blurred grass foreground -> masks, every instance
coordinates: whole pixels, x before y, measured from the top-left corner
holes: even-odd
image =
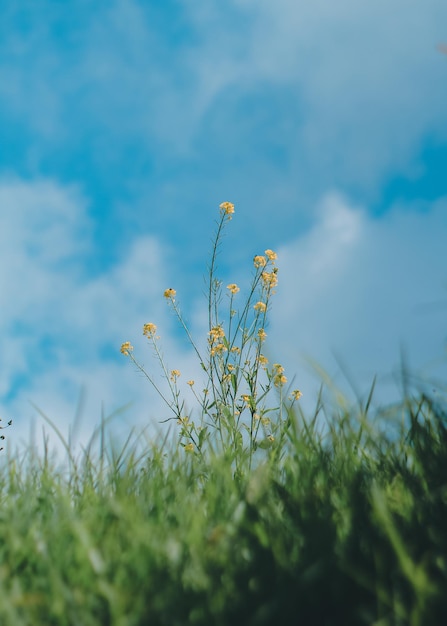
[[[243,625],[297,624],[325,626],[374,625],[440,626],[447,623],[447,412],[442,393],[434,397],[408,389],[401,401],[381,411],[371,411],[371,395],[364,404],[325,407],[318,397],[314,413],[305,416],[299,404],[301,391],[287,389],[287,379],[280,363],[270,364],[263,353],[267,313],[277,280],[276,254],[270,250],[253,258],[253,280],[246,301],[237,303],[239,287],[231,282],[226,289],[228,306],[223,314],[221,284],[216,277],[216,258],[222,232],[234,212],[233,204],[223,202],[209,270],[208,334],[204,343],[194,341],[182,316],[172,287],[164,294],[192,343],[203,372],[203,381],[188,381],[188,388],[198,405],[187,414],[178,383],[181,373],[164,365],[155,322],[145,324],[143,332],[159,359],[167,389],[156,388],[152,374],[144,373],[165,402],[179,437],[159,444],[129,438],[120,450],[103,444],[96,453],[90,445],[75,459],[67,444],[68,463],[61,465],[48,453],[4,452],[0,466],[0,625],[5,626],[44,626]],[[121,349],[142,371],[127,340]]]

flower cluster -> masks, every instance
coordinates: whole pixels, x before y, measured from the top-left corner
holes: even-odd
[[[171,371],[170,380],[174,383],[176,382],[178,377],[180,377],[181,374],[179,370],[175,369]]]
[[[297,389],[295,390],[293,390],[291,394],[291,399],[295,401],[299,400],[302,396],[303,395],[301,391]]]
[[[266,271],[262,272],[261,277],[262,282],[264,286],[268,289],[271,289],[277,286],[278,282],[277,272],[276,267],[272,272],[268,272]]]
[[[125,341],[121,346],[121,350],[120,348],[121,353],[125,355],[125,356],[129,356],[132,351],[133,351],[133,347],[129,341]]]
[[[220,306],[222,299],[222,282],[216,278],[217,257],[223,229],[234,213],[234,203],[224,202],[219,205],[220,213],[209,270],[208,309],[208,332],[205,355],[196,345],[184,320],[176,300],[176,289],[167,288],[163,294],[184,330],[199,359],[205,378],[205,388],[200,391],[192,378],[185,382],[200,405],[200,425],[189,415],[185,415],[185,402],[181,397],[180,370],[166,367],[159,347],[156,324],[150,322],[143,325],[143,335],[149,339],[162,368],[169,394],[159,389],[155,381],[134,358],[132,345],[128,342],[122,343],[121,350],[144,374],[173,413],[179,427],[179,441],[185,452],[203,455],[207,440],[213,448],[218,440],[223,449],[230,449],[238,472],[238,463],[248,455],[251,463],[253,455],[260,449],[278,450],[285,435],[287,419],[283,414],[283,393],[287,380],[283,366],[277,363],[269,367],[262,343],[267,339],[266,326],[271,297],[278,282],[277,253],[270,249],[253,257],[254,273],[247,301],[238,307],[240,287],[233,282],[226,285],[229,304],[227,312],[222,314]],[[279,397],[279,404],[270,408],[266,403],[266,397]],[[300,390],[294,390],[288,398],[292,403],[302,397]]]
[[[210,351],[210,355],[213,357],[219,354],[221,354],[227,350],[226,346],[222,343],[218,343],[212,347]]]
[[[283,386],[286,382],[287,384],[287,378],[284,374],[284,367],[279,364],[275,363],[277,364],[273,364],[273,382],[276,387],[278,387]]]
[[[230,218],[231,220],[232,214],[234,214],[234,204],[230,202],[224,202],[220,204],[220,209],[224,215],[228,216],[229,220]]]
[[[143,327],[143,335],[149,338],[154,338],[156,333],[157,327],[154,323],[145,323]]]
[[[258,361],[261,366],[265,367],[268,363],[268,359],[264,355],[260,354],[258,358]]]
[[[265,341],[267,334],[263,328],[260,328],[258,331],[258,337],[261,342]]]
[[[266,312],[267,306],[264,302],[260,301],[259,301],[254,305],[254,309],[259,312],[262,313]]]
[[[217,325],[212,327],[208,334],[210,336],[208,340],[211,347],[210,352],[211,358],[228,350],[223,342],[225,336],[225,332],[221,325]]]
[[[227,288],[230,292],[233,295],[237,294],[240,290],[240,288],[234,283],[227,285]]]
[[[256,269],[260,268],[265,267],[267,263],[267,259],[263,256],[262,255],[258,255],[254,257],[253,262]]]
[[[225,337],[225,332],[223,328],[219,325],[212,327],[208,334],[210,335],[210,336],[209,342],[212,344],[219,341],[224,337]]]

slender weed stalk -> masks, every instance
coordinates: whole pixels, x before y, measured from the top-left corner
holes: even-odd
[[[224,298],[222,282],[217,275],[217,256],[224,232],[234,213],[234,205],[228,201],[220,205],[220,214],[214,238],[208,275],[208,327],[205,354],[201,351],[181,313],[175,289],[169,288],[164,291],[164,296],[186,334],[203,370],[205,379],[203,389],[198,392],[195,380],[188,380],[188,384],[197,403],[196,409],[185,415],[185,401],[182,397],[177,383],[181,374],[179,370],[167,368],[160,349],[156,323],[145,323],[143,330],[158,361],[167,384],[167,390],[160,389],[154,379],[134,357],[132,344],[127,340],[121,347],[121,352],[130,359],[149,381],[174,416],[163,421],[176,420],[179,426],[179,442],[185,451],[203,456],[206,450],[228,454],[235,464],[237,472],[241,472],[247,461],[249,469],[258,450],[275,450],[282,441],[291,414],[290,407],[301,397],[301,391],[295,390],[287,397],[285,390],[287,380],[282,365],[275,363],[270,366],[264,351],[268,313],[278,280],[277,254],[268,248],[263,255],[254,255],[252,279],[245,301],[240,301],[240,289],[236,283],[227,284]],[[289,406],[283,410],[286,399]],[[274,395],[273,407],[270,399]]]
[[[12,420],[10,420],[8,421],[6,426],[4,426],[1,424],[2,420],[0,417],[0,431],[2,431],[8,428],[12,425]],[[2,432],[0,435],[0,441],[3,442],[6,438],[6,437]],[[0,453],[3,449],[3,446],[0,446]]]

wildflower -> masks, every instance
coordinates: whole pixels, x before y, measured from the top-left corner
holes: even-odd
[[[274,385],[278,387],[283,385],[287,382],[287,378],[286,376],[282,374],[277,374],[279,375],[275,375],[273,379]]]
[[[218,325],[219,326],[212,327],[208,334],[210,335],[210,342],[213,343],[217,341],[225,336],[225,333],[222,327]]]
[[[270,419],[265,417],[261,418],[261,423],[265,426],[269,425],[270,423]]]
[[[235,346],[234,345],[231,349],[231,352],[238,354],[240,354],[241,351],[239,347]]]
[[[266,251],[265,249],[265,254],[271,262],[272,261],[277,259],[277,254],[273,251],[269,249],[267,249]]]
[[[211,356],[215,356],[215,355],[223,352],[227,350],[227,349],[223,343],[218,343],[220,344],[215,345],[210,351]]]
[[[246,402],[248,404],[250,400],[250,395],[246,394],[244,394],[241,396],[245,403]]]
[[[164,297],[168,299],[174,299],[176,295],[176,290],[172,289],[173,288],[169,288],[164,291]]]
[[[227,288],[230,292],[233,295],[239,292],[240,290],[240,288],[234,283],[227,285]]]
[[[171,371],[171,375],[170,378],[172,382],[176,382],[177,378],[180,377],[181,373],[179,370],[175,369]]]
[[[268,359],[264,355],[260,354],[258,358],[259,363],[263,366],[267,365],[268,363]]]
[[[299,400],[302,396],[303,395],[301,391],[297,389],[295,390],[293,390],[291,394],[291,399],[295,400]]]
[[[181,417],[177,420],[177,424],[182,425],[187,425],[189,422],[189,417],[185,416],[186,417]]]
[[[187,384],[191,387],[194,385],[195,381],[194,380],[190,380],[186,382],[188,383]]]
[[[121,353],[125,355],[125,356],[129,356],[129,355],[133,350],[133,346],[127,341],[122,344],[120,349]]]
[[[273,442],[275,439],[273,435],[271,434],[266,438],[270,441]]]
[[[260,328],[258,331],[258,336],[261,342],[264,341],[267,335],[267,334],[263,328]]]
[[[259,301],[254,305],[254,309],[259,312],[263,313],[266,311],[267,307],[265,303],[261,301]]]
[[[187,452],[194,452],[194,445],[193,443],[189,443],[184,446],[184,450]]]
[[[279,364],[275,363],[274,365],[273,363],[273,369],[275,370],[276,374],[280,375],[281,374],[285,372],[284,367]]]
[[[261,279],[265,287],[270,288],[277,286],[278,282],[277,273],[275,272],[270,272],[264,271],[261,275]]]
[[[258,413],[254,413],[253,416],[254,419],[256,420],[260,420],[260,415]]]
[[[230,373],[235,369],[234,365],[230,364],[229,365],[228,363],[227,368]]]
[[[233,213],[234,215],[234,204],[230,202],[222,202],[219,207],[220,209],[224,214],[229,216],[230,220]]]
[[[158,327],[154,324],[152,323],[148,323],[143,325],[143,335],[147,336],[149,338],[153,338],[156,332],[157,328]]]
[[[265,257],[261,255],[258,255],[254,257],[253,262],[255,267],[258,268],[265,267],[265,266],[267,262]]]

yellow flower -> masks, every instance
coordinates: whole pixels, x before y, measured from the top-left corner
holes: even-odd
[[[270,424],[270,419],[265,417],[261,418],[261,421],[264,426],[266,426]]]
[[[194,452],[194,444],[192,443],[190,443],[184,446],[184,450],[187,452]]]
[[[267,307],[265,303],[260,301],[254,305],[254,309],[262,313],[266,311]]]
[[[194,380],[190,380],[186,382],[188,383],[187,384],[191,387],[194,385],[195,381]]]
[[[291,399],[295,400],[299,400],[302,396],[303,395],[301,391],[299,390],[293,390],[291,394]]]
[[[277,259],[277,254],[273,251],[269,249],[268,249],[264,251],[269,260],[272,261]]]
[[[280,386],[284,385],[287,381],[287,377],[282,374],[277,374],[279,375],[274,376],[273,381],[275,386],[279,387]]]
[[[231,372],[235,369],[234,365],[230,364],[228,364],[227,367],[228,371]]]
[[[278,282],[277,274],[274,272],[267,272],[265,271],[261,273],[261,278],[265,287],[272,288],[276,286],[277,286]]]
[[[253,262],[255,267],[258,268],[265,267],[265,266],[267,262],[265,257],[261,255],[258,255],[254,257]]]
[[[222,202],[219,207],[220,209],[224,214],[229,216],[230,220],[233,213],[234,215],[234,204],[230,202]]]
[[[284,367],[279,364],[275,363],[274,365],[273,363],[273,369],[275,370],[276,374],[281,374],[285,372]]]
[[[258,336],[260,340],[260,341],[264,341],[267,335],[267,334],[263,328],[262,328],[258,330]]]
[[[121,353],[127,356],[133,351],[133,346],[127,341],[122,344],[120,349]]]
[[[238,346],[234,346],[231,348],[231,352],[238,354],[240,354],[241,351],[239,347]]]
[[[164,297],[168,299],[174,299],[176,295],[176,290],[172,289],[173,288],[169,288],[164,291]]]
[[[246,394],[244,394],[241,396],[244,401],[244,402],[249,403],[250,399],[250,395]]]
[[[240,291],[240,288],[234,283],[227,285],[227,289],[231,292],[230,293],[234,295]]]
[[[219,326],[212,327],[208,334],[210,335],[210,342],[213,343],[217,341],[225,336],[225,333],[222,327],[218,325]]]
[[[215,345],[210,351],[211,356],[215,356],[216,354],[221,353],[227,350],[227,349],[223,343],[218,343],[220,344]]]
[[[146,337],[150,338],[154,337],[155,333],[156,333],[157,327],[154,323],[148,323],[143,325],[143,335],[148,336]]]
[[[264,355],[260,354],[258,359],[260,364],[264,366],[268,364],[268,359]]]
[[[180,377],[181,373],[179,370],[175,369],[171,371],[171,375],[170,378],[172,382],[176,382],[177,378]]]

